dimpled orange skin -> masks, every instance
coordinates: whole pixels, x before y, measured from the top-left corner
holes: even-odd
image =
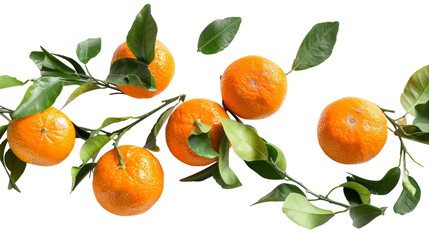
[[[114,148],[106,153],[100,158],[94,171],[93,184],[93,190],[96,198],[100,205],[106,210],[114,214],[122,216],[127,216],[141,214],[150,209],[158,200],[162,194],[164,183],[164,177],[162,168],[158,160],[147,149],[129,145],[118,146],[125,165],[126,164],[125,168],[119,168],[119,164],[117,152]]]
[[[287,88],[287,81],[286,76],[282,69],[275,63],[265,58],[258,56],[248,56],[237,60],[228,66],[221,78],[221,91],[223,100],[227,108],[240,117],[246,119],[260,119],[265,118],[275,113],[280,107],[285,99]]]
[[[357,164],[366,162],[375,157],[382,149],[387,139],[387,121],[383,112],[373,103],[362,98],[350,97],[346,97],[332,103],[327,106],[323,111],[319,119],[317,135],[320,146],[327,156],[337,162],[345,164]]]
[[[7,131],[8,142],[11,149],[16,156],[23,161],[31,164],[43,166],[50,166],[55,165],[63,161],[69,155],[73,148],[75,143],[75,129],[72,123],[65,114],[53,107],[50,107],[44,111],[30,116],[15,119],[10,122]]]
[[[177,107],[170,117],[166,127],[166,139],[168,147],[173,155],[182,162],[192,166],[204,166],[214,162],[218,159],[217,157],[212,159],[205,158],[197,155],[188,145],[187,139],[191,132],[196,129],[194,123],[198,118],[203,123],[207,125],[213,125],[209,133],[211,145],[214,150],[218,152],[221,138],[223,134],[223,128],[221,124],[221,118],[229,119],[229,117],[223,108],[217,103],[210,100],[198,98],[186,101]]]
[[[129,96],[136,98],[150,98],[160,93],[167,88],[173,77],[175,70],[175,65],[174,60],[171,53],[167,47],[160,41],[156,39],[155,48],[155,54],[154,58],[148,67],[154,78],[157,87],[156,91],[151,91],[138,87],[129,85],[117,86],[122,92]],[[116,49],[113,55],[111,63],[112,65],[116,60],[124,58],[136,58],[129,48],[126,42],[124,42]]]

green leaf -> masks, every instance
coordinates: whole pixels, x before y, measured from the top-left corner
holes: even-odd
[[[82,165],[79,167],[72,167],[71,173],[72,177],[72,183],[71,192],[73,192],[81,181],[96,167],[96,163],[89,163]]]
[[[83,162],[83,164],[86,164],[93,156],[99,152],[101,148],[105,146],[111,139],[110,137],[103,135],[98,135],[88,139],[83,145],[80,150],[80,157]]]
[[[379,216],[384,214],[386,208],[380,208],[367,204],[363,204],[361,205],[355,206],[350,209],[349,214],[353,221],[353,226],[357,228],[360,228],[366,225],[374,219]]]
[[[269,157],[267,148],[264,142],[253,129],[243,124],[233,120],[221,118],[222,125],[225,132],[228,138],[232,145],[234,152],[242,159],[246,161],[268,160]]]
[[[420,128],[418,126],[412,125],[403,125],[401,127],[403,131],[395,131],[395,135],[399,135],[404,138],[418,142],[426,144],[429,144],[429,132],[422,132]]]
[[[409,194],[414,197],[417,191],[416,187],[411,183],[410,178],[408,172],[409,171],[404,170],[402,182],[403,189]]]
[[[134,117],[129,116],[127,117],[110,117],[105,119],[101,125],[97,130],[97,134],[98,132],[98,131],[112,124],[117,123],[128,120],[129,119],[133,119]]]
[[[116,61],[111,65],[110,72],[106,80],[109,83],[117,85],[130,85],[139,87],[151,91],[156,91],[156,84],[154,79],[148,67],[148,65],[143,62],[130,58],[123,58]]]
[[[298,187],[294,185],[283,183],[274,188],[270,193],[269,193],[263,197],[253,204],[251,205],[253,205],[266,202],[279,201],[285,201],[289,194],[292,193],[296,193],[305,196],[304,192]]]
[[[319,23],[313,26],[304,39],[300,46],[296,57],[293,63],[292,70],[302,70],[310,68],[318,65],[325,61],[331,54],[335,45],[338,32],[339,28],[339,22],[335,21],[336,22],[329,22]]]
[[[36,65],[41,72],[42,76],[52,76],[63,77],[69,79],[77,78],[78,74],[80,78],[86,78],[86,74],[83,68],[73,59],[69,57],[63,55],[57,54],[50,54],[55,58],[55,56],[62,58],[69,62],[74,68],[75,72],[69,72],[70,70],[67,71],[67,74],[64,74],[62,71],[58,70],[54,67],[46,56],[44,52],[40,51],[34,51],[30,53],[30,58]],[[61,65],[64,65],[67,69],[68,67],[62,63],[59,59],[56,59],[54,61]]]
[[[204,169],[203,170],[196,173],[187,177],[180,179],[181,182],[190,182],[195,181],[200,182],[198,181],[203,181],[213,176],[214,171],[217,169],[218,169],[218,164],[217,162]]]
[[[41,48],[45,56],[44,61],[42,66],[50,66],[56,70],[57,70],[62,73],[69,75],[73,75],[77,76],[76,72],[72,69],[62,62],[52,54],[42,47]]]
[[[151,14],[151,9],[150,4],[146,4],[143,8],[137,15],[130,30],[129,31],[127,37],[127,44],[131,51],[138,60],[142,61],[148,65],[152,62],[155,54],[155,45],[157,33],[157,26],[155,21]]]
[[[404,189],[401,193],[400,197],[399,198],[396,202],[394,206],[394,212],[398,214],[404,215],[413,211],[416,207],[417,206],[421,196],[421,192],[420,188],[415,179],[410,176],[409,177],[409,182],[413,185],[416,190],[415,194],[413,196]]]
[[[239,29],[241,22],[242,21],[240,17],[228,17],[230,18],[220,19],[216,20],[211,23],[204,29],[200,35],[198,43],[198,51],[200,51],[204,54],[214,54],[219,52],[225,49],[233,40]]]
[[[73,125],[75,129],[76,134],[76,138],[80,138],[84,140],[88,140],[86,139],[90,138],[90,133],[78,126],[74,123],[73,124]]]
[[[358,195],[360,199],[360,202],[363,204],[369,203],[371,195],[370,191],[367,188],[360,184],[356,182],[352,181],[348,181],[348,182],[342,184],[337,187],[340,187],[347,188],[355,191]]]
[[[6,131],[7,131],[8,125],[2,125],[4,126],[0,126],[0,139],[1,139]]]
[[[14,119],[31,115],[41,112],[52,106],[56,99],[62,91],[63,86],[63,82],[57,78],[43,77],[38,80],[32,85],[28,88],[21,102],[12,115],[13,120]]]
[[[205,158],[211,159],[219,156],[218,152],[217,152],[213,149],[212,148],[210,139],[209,132],[212,127],[203,123],[198,119],[194,122],[196,129],[197,130],[192,131],[188,137],[187,140],[188,144],[193,151],[198,155]]]
[[[42,70],[44,61],[45,61],[45,54],[43,52],[39,51],[34,51],[30,53],[29,58],[35,63],[39,70]]]
[[[413,74],[408,81],[401,95],[400,100],[401,103],[406,112],[414,116],[415,112],[414,108],[419,104],[426,103],[429,99],[429,65],[420,69]]]
[[[287,197],[283,206],[283,211],[292,221],[301,226],[310,229],[312,229],[325,223],[329,220],[335,215],[332,211],[319,208],[311,204],[306,197],[298,193],[290,193]]]
[[[258,161],[253,161],[251,162],[245,161],[246,165],[262,177],[268,179],[284,179],[286,176],[284,172],[286,169],[286,160],[283,152],[276,146],[270,143],[265,143],[268,151],[269,156],[269,160],[265,161],[264,160]]]
[[[62,58],[69,62],[74,68],[77,73],[82,74],[78,77],[82,78],[86,78],[86,74],[84,69],[82,68],[80,64],[73,59],[69,57],[63,55],[57,54],[52,54],[54,55]]]
[[[228,189],[238,187],[242,185],[241,183],[233,171],[229,166],[229,141],[225,134],[223,134],[220,144],[219,151],[218,169],[219,175],[216,173],[213,175],[216,181],[220,184],[222,188],[224,188]]]
[[[8,169],[9,169],[10,173],[10,180],[8,188],[9,190],[13,188],[12,183],[16,183],[18,180],[22,175],[26,167],[27,163],[21,160],[13,153],[11,149],[10,149],[6,152],[5,157],[5,164]]]
[[[429,101],[428,101],[425,103],[416,105],[415,108],[415,118],[413,122],[413,124],[420,128],[423,132],[429,132]]]
[[[350,180],[354,181],[362,185],[368,189],[372,194],[379,195],[385,195],[392,191],[394,189],[398,182],[400,178],[401,172],[400,174],[400,169],[399,167],[395,167],[391,169],[383,176],[383,178],[377,181],[369,180],[362,178],[352,174],[350,174],[351,176]]]
[[[3,76],[0,76],[0,89],[16,86],[20,86],[25,84],[24,83],[16,79],[16,78],[5,75],[1,75]]]
[[[90,61],[89,60],[97,56],[99,53],[101,49],[101,38],[88,38],[87,40],[80,42],[77,46],[76,53],[78,57],[79,61],[80,61],[85,64],[86,64]]]
[[[2,164],[9,178],[9,182],[10,186],[18,192],[20,193],[21,192],[20,190],[13,179],[12,178],[8,170],[7,169],[4,156],[5,148],[7,144],[7,139],[5,139],[0,145],[0,161]]]
[[[76,88],[73,92],[69,97],[66,102],[63,106],[62,109],[79,96],[90,91],[100,89],[100,87],[94,83],[88,82],[86,83],[85,83]]]
[[[168,119],[169,117],[173,112],[176,106],[174,106],[169,108],[161,114],[152,128],[150,133],[147,138],[144,148],[157,152],[161,149],[157,146],[156,142],[156,138],[161,129],[163,125]]]
[[[343,188],[343,192],[347,200],[351,206],[355,206],[363,204],[363,203],[359,194],[355,190],[348,188]]]

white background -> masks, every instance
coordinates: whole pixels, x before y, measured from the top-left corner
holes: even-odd
[[[366,164],[346,166],[334,162],[324,155],[317,142],[316,129],[319,116],[324,107],[331,102],[346,96],[356,96],[368,99],[385,108],[396,110],[395,118],[404,113],[398,99],[409,77],[418,69],[428,64],[429,42],[427,11],[429,4],[424,1],[358,1],[226,1],[213,1],[151,1],[152,13],[158,25],[158,38],[168,46],[176,61],[176,73],[169,87],[160,95],[150,100],[140,100],[121,95],[110,96],[108,90],[92,92],[77,99],[63,110],[78,125],[95,128],[99,126],[104,118],[112,116],[135,116],[145,113],[159,105],[161,100],[185,93],[188,99],[202,97],[221,102],[219,77],[231,62],[246,55],[261,55],[277,63],[287,72],[290,68],[302,39],[314,24],[326,21],[340,21],[340,28],[336,45],[330,59],[317,67],[288,75],[288,92],[282,108],[274,115],[266,119],[246,122],[256,127],[262,136],[282,148],[286,155],[289,173],[314,191],[325,195],[331,188],[342,183],[349,172],[371,179],[381,178],[387,170],[397,165],[399,157],[399,141],[391,132],[385,147],[376,158]],[[400,184],[389,196],[373,196],[372,203],[378,207],[388,206],[386,213],[361,229],[355,229],[347,213],[336,216],[326,224],[311,231],[293,224],[282,212],[282,203],[268,203],[249,207],[254,202],[277,186],[281,182],[264,180],[249,170],[242,161],[232,154],[231,165],[243,184],[239,189],[223,190],[211,179],[198,183],[183,183],[178,180],[202,169],[181,164],[167,149],[162,129],[158,142],[162,152],[155,154],[163,166],[165,177],[165,188],[159,201],[146,214],[130,217],[119,217],[104,210],[96,201],[92,191],[91,179],[85,179],[73,193],[69,195],[71,183],[70,167],[80,165],[79,150],[84,141],[77,140],[74,150],[63,163],[52,167],[28,166],[18,185],[23,193],[7,190],[8,176],[0,169],[0,221],[1,239],[111,239],[119,238],[150,239],[268,239],[272,237],[284,239],[310,238],[353,239],[371,238],[374,234],[392,239],[427,236],[428,194],[428,170],[408,161],[409,172],[420,184],[422,195],[420,203],[415,211],[405,216],[395,215],[393,205],[402,190]],[[22,80],[38,77],[38,70],[28,57],[29,53],[44,47],[49,51],[77,58],[75,53],[76,43],[91,37],[102,37],[102,52],[88,64],[92,74],[100,78],[107,76],[113,51],[123,41],[136,15],[147,1],[41,1],[0,1],[0,75],[10,75]],[[242,16],[242,23],[236,38],[226,50],[215,55],[204,55],[196,52],[199,34],[210,21],[231,16]],[[153,116],[133,129],[122,139],[121,143],[142,146],[157,116]],[[27,87],[0,90],[0,104],[15,109]],[[428,165],[428,146],[405,141],[413,157],[424,165]],[[60,108],[75,87],[66,87],[54,106]],[[342,190],[337,190],[331,196],[343,202]],[[335,206],[323,204],[319,207],[341,210]]]

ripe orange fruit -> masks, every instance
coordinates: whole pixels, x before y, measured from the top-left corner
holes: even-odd
[[[276,112],[280,107],[285,99],[287,88],[287,81],[286,76],[282,69],[275,63],[265,58],[258,56],[248,56],[237,60],[228,66],[221,78],[221,91],[223,100],[227,108],[240,117],[246,119],[261,119],[269,116]]]
[[[163,43],[156,39],[155,48],[155,54],[154,58],[148,67],[154,78],[157,87],[156,91],[150,91],[139,87],[128,85],[117,86],[122,92],[129,96],[136,98],[150,98],[160,93],[167,88],[173,77],[175,69],[175,64],[172,55],[167,47]],[[112,64],[119,59],[126,58],[136,58],[129,48],[126,42],[124,42],[116,49],[113,55],[111,63]]]
[[[160,197],[163,190],[164,180],[163,170],[158,160],[147,149],[129,145],[124,145],[118,147],[120,153],[126,166],[123,168],[119,168],[119,163],[117,150],[113,149],[104,154],[99,160],[94,171],[93,184],[93,189],[96,199],[103,208],[114,214],[122,216],[137,215],[145,212],[153,206]]]
[[[211,125],[212,127],[209,133],[211,145],[214,150],[218,152],[221,138],[223,134],[223,128],[221,124],[221,118],[229,118],[229,117],[223,108],[217,103],[213,101],[205,99],[192,99],[185,102],[178,106],[169,118],[166,128],[166,138],[167,144],[172,154],[181,161],[189,165],[196,166],[202,166],[207,165],[217,160],[217,158],[210,159],[199,156],[189,147],[187,139],[191,132],[196,129],[195,122],[198,118],[203,123],[207,125]]]
[[[7,137],[10,148],[17,157],[23,161],[28,163],[43,166],[48,166],[55,165],[63,161],[73,149],[75,141],[75,129],[72,123],[65,114],[53,107],[50,107],[44,111],[30,116],[15,119],[10,122],[7,131]]]
[[[323,111],[319,119],[317,135],[319,143],[325,154],[335,161],[345,164],[356,164],[366,162],[375,157],[383,147],[387,138],[387,121],[383,112],[373,103],[362,98],[350,97],[346,97],[332,103],[327,106]]]

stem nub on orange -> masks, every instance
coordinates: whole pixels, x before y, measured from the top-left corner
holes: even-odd
[[[63,161],[67,157],[74,147],[76,135],[74,126],[67,116],[52,106],[44,111],[30,116],[15,119],[10,122],[7,131],[7,137],[9,145],[14,154],[20,159],[25,162],[36,165],[47,166],[55,165]]]
[[[190,148],[187,141],[188,137],[192,131],[196,130],[195,122],[198,118],[204,124],[212,126],[209,132],[211,145],[214,150],[218,152],[221,138],[223,134],[223,128],[221,124],[221,118],[225,118],[229,119],[229,117],[223,108],[216,102],[206,99],[199,98],[186,101],[177,107],[170,117],[166,127],[166,140],[170,151],[175,157],[184,163],[194,166],[203,166],[215,162],[218,158],[214,158],[210,159],[199,156]]]
[[[175,65],[173,57],[171,53],[167,47],[160,41],[156,39],[155,46],[155,54],[154,58],[148,67],[154,78],[156,85],[157,89],[154,91],[150,91],[143,88],[138,87],[130,85],[116,85],[120,90],[127,95],[136,98],[150,98],[160,93],[167,88],[173,77],[175,70]],[[126,42],[124,42],[116,49],[113,55],[111,63],[112,64],[119,59],[126,58],[136,58],[129,48]]]
[[[387,120],[384,114],[376,104],[361,98],[351,97],[346,97],[329,104],[323,111],[319,120],[317,134],[319,143],[325,154],[335,161],[344,164],[356,164],[366,162],[375,157],[382,149],[387,139]]]
[[[112,213],[117,215],[124,216],[135,215],[143,213],[150,209],[158,200],[162,194],[164,182],[164,177],[162,168],[157,158],[144,148],[128,145],[124,145],[118,147],[120,153],[126,166],[122,169],[119,165],[117,150],[113,149],[104,154],[98,161],[94,172],[93,185],[93,189],[96,199],[103,208]]]
[[[282,69],[275,63],[265,58],[258,56],[248,56],[237,60],[228,66],[221,78],[221,91],[223,100],[227,108],[240,117],[246,119],[261,119],[269,116],[275,113],[280,107],[285,99],[287,88],[287,81],[286,76]]]

